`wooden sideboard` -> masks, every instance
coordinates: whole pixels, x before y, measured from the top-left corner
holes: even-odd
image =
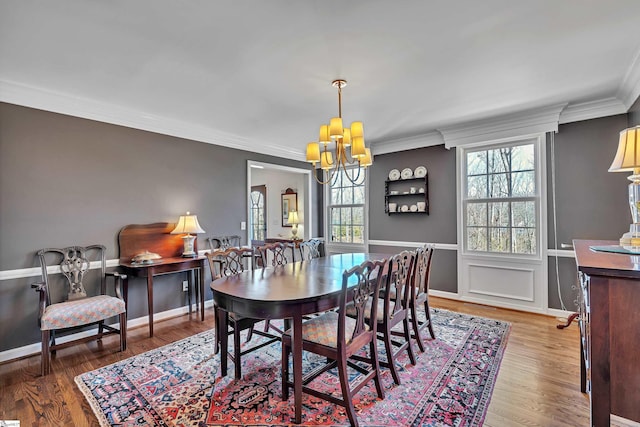
[[[575,240],[574,245],[582,297],[580,318],[582,391],[590,394],[591,426],[609,427],[611,414],[640,423],[640,256],[616,253],[593,251],[590,246],[618,245],[613,241]]]

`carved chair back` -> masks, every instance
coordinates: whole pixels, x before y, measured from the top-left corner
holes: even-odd
[[[301,260],[310,260],[314,258],[318,258],[322,256],[321,253],[321,249],[322,241],[317,239],[311,239],[299,243],[299,248]]]
[[[233,247],[240,247],[241,237],[237,235],[229,235],[227,236],[219,236],[215,237],[207,238],[208,243],[211,250],[215,250],[219,249],[224,250]]]
[[[42,279],[47,292],[46,304],[48,305],[66,300],[75,300],[85,298],[89,295],[86,288],[90,269],[92,260],[99,262],[99,270],[96,275],[100,279],[98,291],[91,288],[90,294],[106,294],[106,248],[102,245],[92,245],[86,247],[74,246],[63,248],[46,248],[37,252],[42,272]],[[58,266],[65,280],[61,281],[51,277],[48,271],[48,266]],[[56,285],[61,288],[55,289]]]
[[[242,273],[250,267],[248,267],[253,257],[253,249],[249,248],[240,248],[232,247],[225,250],[216,250],[206,253],[211,271],[212,278],[217,278],[223,276],[229,276]]]
[[[259,247],[258,248],[261,258],[262,266],[279,266],[286,265],[289,261],[287,257],[287,250],[290,246],[284,243],[280,242],[273,243],[269,243]]]

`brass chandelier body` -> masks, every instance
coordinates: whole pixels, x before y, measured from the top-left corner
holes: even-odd
[[[322,184],[328,184],[338,176],[337,172],[341,169],[345,171],[353,165],[358,167],[358,174],[352,179],[349,173],[344,175],[353,183],[359,180],[361,173],[373,163],[370,149],[365,146],[362,121],[352,122],[350,128],[343,128],[342,119],[342,88],[346,86],[346,80],[339,79],[333,81],[331,85],[338,89],[338,117],[331,118],[329,125],[324,124],[320,126],[319,138],[318,142],[311,142],[307,144],[306,161],[311,163],[315,172],[318,162],[323,172],[323,180],[314,173],[315,180]],[[335,161],[333,158],[333,154],[329,146],[331,142],[335,142]]]

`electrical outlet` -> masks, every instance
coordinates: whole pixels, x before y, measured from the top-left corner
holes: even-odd
[[[189,284],[187,280],[186,280],[182,282],[182,288],[183,292],[187,292],[188,290],[188,288]]]

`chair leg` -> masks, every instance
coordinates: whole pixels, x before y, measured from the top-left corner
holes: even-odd
[[[411,316],[411,321],[414,333],[415,338],[418,344],[418,346],[421,352],[425,352],[425,349],[420,332],[420,326],[419,322],[417,318],[417,312],[415,304],[411,304],[410,312]]]
[[[409,354],[410,361],[412,365],[416,365],[416,359],[413,350],[411,342],[411,336],[409,326],[409,321],[407,317],[405,316],[404,320],[403,318],[404,336],[406,341],[408,354]]]
[[[99,324],[98,322],[98,341],[101,341],[102,339],[102,335],[104,332],[104,320],[101,320]]]
[[[127,323],[126,312],[124,312],[119,315],[120,343],[120,351],[122,352],[126,350],[127,327]]]
[[[50,346],[49,348],[50,340],[50,330],[41,330],[42,335],[41,364],[41,372],[42,376],[49,374],[50,370],[50,361],[51,363],[50,354]]]
[[[289,388],[287,383],[289,376],[289,362],[290,346],[286,345],[284,339],[282,343],[281,370],[281,378],[282,388],[281,392],[283,401],[288,400],[289,394]]]
[[[241,334],[238,327],[238,324],[234,324],[234,359],[235,367],[234,365],[235,377],[237,379],[242,379],[241,368]]]
[[[350,421],[351,426],[358,427],[358,421],[356,416],[354,407],[352,401],[351,391],[349,385],[349,380],[347,372],[347,363],[346,358],[342,357],[338,357],[337,364],[339,376],[342,392],[342,396],[346,411]]]
[[[386,365],[388,365],[395,383],[398,385],[402,385],[396,368],[394,359],[393,346],[391,342],[391,331],[389,327],[385,325],[385,332],[384,330],[383,340],[386,352],[387,357],[387,361]]]
[[[424,306],[425,316],[430,335],[432,339],[435,339],[435,334],[434,332],[430,314],[429,304],[427,299],[424,304]]]
[[[253,324],[249,329],[247,335],[246,341],[244,342],[248,342],[252,339],[254,327]]]
[[[380,372],[380,368],[377,349],[376,341],[374,336],[374,340],[370,344],[369,352],[371,357],[372,367],[375,371],[375,375],[374,380],[378,396],[381,400],[384,399],[384,389],[382,385]]]

